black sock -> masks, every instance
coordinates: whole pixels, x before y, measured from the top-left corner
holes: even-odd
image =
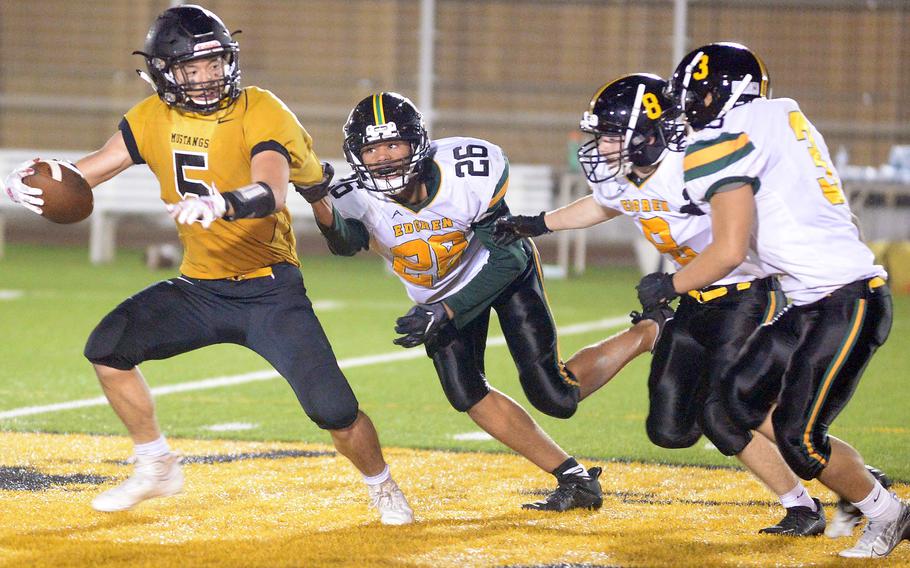
[[[551,472],[558,479],[563,476],[572,475],[587,478],[589,477],[587,470],[575,460],[575,458],[571,456]]]

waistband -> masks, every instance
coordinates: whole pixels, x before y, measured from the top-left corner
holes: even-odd
[[[272,266],[267,266],[247,273],[231,276],[223,279],[230,281],[239,281],[252,279],[266,277],[273,277],[273,270]]]
[[[751,289],[754,286],[758,287],[761,286],[771,289],[775,289],[775,282],[773,276],[752,281],[735,283],[724,285],[709,286],[700,290],[691,290],[686,294],[700,303],[707,303],[730,294]]]

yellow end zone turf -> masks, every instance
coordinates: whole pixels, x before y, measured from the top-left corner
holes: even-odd
[[[366,489],[352,465],[325,445],[173,439],[170,444],[187,458],[185,491],[179,496],[149,501],[128,512],[106,514],[93,511],[88,504],[101,489],[128,476],[131,468],[123,463],[132,448],[128,438],[20,433],[0,433],[0,566],[358,566],[648,566],[746,566],[857,565],[835,556],[856,539],[799,539],[757,535],[757,529],[777,521],[783,510],[759,484],[743,471],[648,464],[603,463],[604,507],[598,512],[578,511],[560,514],[520,510],[521,503],[535,500],[556,484],[553,479],[516,455],[385,449],[386,456],[419,521],[406,527],[384,527],[369,507]],[[910,565],[910,543],[903,543],[879,566]],[[809,489],[827,503],[829,519],[834,496],[815,482]],[[907,498],[910,487],[898,484],[896,492]]]

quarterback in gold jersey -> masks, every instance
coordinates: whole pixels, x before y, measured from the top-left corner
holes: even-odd
[[[291,111],[270,92],[254,87],[240,88],[239,47],[217,15],[196,5],[169,7],[153,23],[142,52],[148,71],[140,73],[157,91],[127,112],[118,129],[102,148],[74,164],[93,188],[135,164],[146,163],[160,182],[161,196],[177,225],[185,253],[180,276],[155,284],[124,301],[102,320],[88,339],[84,355],[92,362],[107,398],[135,443],[136,469],[128,481],[97,496],[91,506],[100,511],[122,511],[150,498],[180,493],[184,477],[176,454],[172,453],[158,426],[149,389],[137,365],[145,360],[166,358],[216,343],[236,343],[259,353],[289,382],[305,412],[319,427],[329,430],[338,452],[350,459],[361,473],[384,525],[412,523],[413,513],[385,463],[374,426],[359,407],[308,299],[299,268],[290,216],[284,204],[289,184],[312,188],[323,182],[323,169],[312,150],[312,140]],[[6,178],[10,192],[29,196],[30,209],[41,213],[41,191],[25,186],[22,179],[33,172],[25,165]]]

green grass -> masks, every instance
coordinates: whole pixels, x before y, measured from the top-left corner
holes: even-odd
[[[0,263],[0,290],[23,290],[21,298],[0,301],[0,410],[96,397],[101,393],[91,368],[80,353],[95,323],[122,300],[157,280],[173,276],[173,271],[150,271],[142,266],[138,252],[120,251],[116,264],[91,267],[84,248],[13,245]],[[430,361],[423,357],[409,361],[351,368],[346,373],[365,411],[372,417],[386,446],[501,451],[496,442],[458,442],[451,435],[479,430],[466,416],[449,408]],[[303,272],[312,300],[341,302],[341,309],[317,310],[339,359],[398,351],[392,343],[394,319],[411,306],[398,280],[389,274],[377,257],[364,255],[354,259],[305,257]],[[576,416],[565,422],[531,412],[540,423],[569,453],[590,457],[736,466],[735,461],[705,447],[705,439],[688,450],[664,450],[648,443],[643,425],[647,410],[646,381],[649,359],[645,355],[632,363],[602,390],[583,402]],[[162,396],[157,400],[160,423],[169,436],[329,442],[329,437],[306,419],[285,381],[278,379],[230,387]],[[910,297],[895,297],[895,323],[890,340],[873,359],[850,405],[830,429],[857,447],[868,460],[901,480],[910,480],[910,426],[907,419],[910,395],[904,380],[910,361]],[[559,326],[623,315],[636,305],[633,287],[638,277],[634,269],[591,269],[583,278],[547,282],[548,294]],[[166,360],[143,363],[142,369],[152,387],[267,369],[268,365],[255,354],[235,346],[216,346]],[[8,430],[124,434],[124,429],[107,405],[4,420],[0,428]],[[487,374],[490,382],[528,407],[506,348],[490,346],[487,352]],[[613,330],[560,337],[564,356],[609,334]],[[252,430],[216,434],[203,427],[224,422],[248,422],[260,425]],[[500,333],[493,317],[491,336]]]

